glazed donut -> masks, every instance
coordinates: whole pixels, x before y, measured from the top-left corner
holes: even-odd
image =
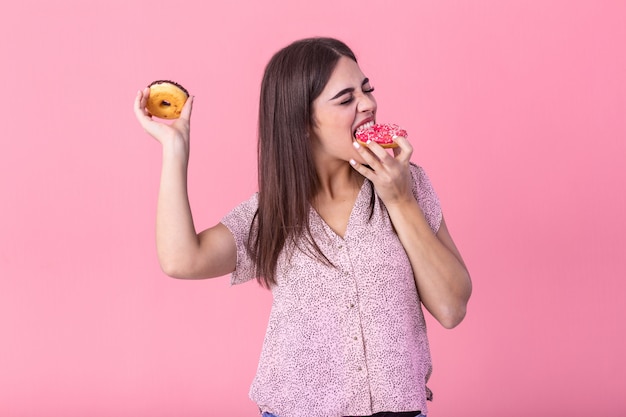
[[[153,82],[149,85],[150,91],[149,97],[146,104],[146,107],[150,114],[161,119],[175,119],[179,117],[183,106],[189,96],[188,91],[178,83],[166,80],[159,80]]]
[[[399,136],[407,137],[407,133],[405,130],[394,124],[373,124],[366,124],[358,128],[355,132],[355,137],[358,142],[365,145],[369,139],[370,140],[377,143],[384,148],[394,148],[400,146],[392,139]]]

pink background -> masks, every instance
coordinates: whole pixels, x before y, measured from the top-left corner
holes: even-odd
[[[625,294],[626,290],[626,3],[622,1],[336,1],[227,2],[187,1],[175,9],[163,1],[49,1],[4,3],[0,21],[1,88],[0,221],[0,416],[151,416],[255,416],[255,406],[246,396],[261,348],[271,297],[253,283],[230,289],[227,278],[194,282],[169,279],[160,272],[155,254],[153,225],[160,163],[160,147],[141,130],[131,111],[135,91],[155,79],[175,79],[195,94],[189,190],[198,228],[209,227],[256,189],[256,112],[261,73],[272,53],[296,38],[317,35],[337,36],[352,46],[377,90],[379,118],[406,126],[415,149],[414,160],[426,168],[439,194],[450,229],[473,275],[474,291],[466,320],[454,331],[444,330],[428,317],[435,370],[430,385],[436,393],[430,416],[626,416]]]

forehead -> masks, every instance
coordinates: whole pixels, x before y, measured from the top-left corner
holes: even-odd
[[[361,84],[365,77],[357,63],[349,58],[342,56],[338,61],[334,69],[324,90],[324,93],[331,93],[336,89],[335,93],[340,90],[346,88],[357,88],[361,86]]]

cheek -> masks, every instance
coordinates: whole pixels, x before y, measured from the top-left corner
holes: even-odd
[[[323,124],[320,125],[320,131],[324,132],[329,136],[336,139],[346,136],[352,137],[352,130],[353,120],[351,117],[350,119],[337,114],[332,115],[324,120]]]
[[[346,108],[336,106],[329,109],[317,108],[315,113],[313,119],[316,124],[312,129],[313,133],[319,138],[324,141],[328,141],[336,146],[343,142],[350,146],[353,139],[352,133],[352,128],[354,123],[355,117],[354,109]]]

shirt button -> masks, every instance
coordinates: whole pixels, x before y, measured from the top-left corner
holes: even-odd
[[[354,303],[350,303],[349,307],[352,308],[354,308],[355,304],[354,306]]]
[[[362,367],[360,365],[357,369],[358,371],[362,371]]]
[[[358,338],[359,337],[355,336],[354,335],[353,340],[357,341],[355,340],[358,340]]]
[[[343,245],[338,245],[338,249],[342,249],[343,247]]]

